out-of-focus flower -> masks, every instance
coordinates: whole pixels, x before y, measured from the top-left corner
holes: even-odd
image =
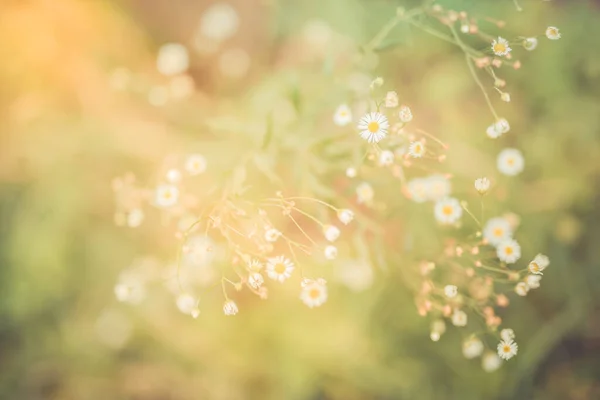
[[[495,55],[500,56],[504,56],[508,55],[511,51],[512,50],[509,45],[509,42],[505,39],[501,37],[498,37],[498,39],[493,41],[491,47]]]
[[[348,167],[345,172],[347,177],[349,178],[353,178],[357,176],[357,172],[355,168],[353,167]]]
[[[429,189],[428,180],[421,178],[416,178],[409,181],[407,185],[407,189],[411,199],[418,203],[426,202],[429,198]]]
[[[487,136],[494,139],[499,137],[506,133],[510,130],[510,124],[505,118],[501,118],[495,122],[487,128],[486,132]]]
[[[512,341],[507,341],[501,340],[497,347],[497,349],[499,357],[503,359],[508,360],[517,354],[518,350],[518,346],[516,342]]]
[[[422,142],[418,141],[415,141],[410,144],[408,153],[411,157],[416,158],[420,158],[424,155],[426,150],[425,146]]]
[[[177,308],[183,313],[187,315],[192,315],[193,311],[197,309],[197,303],[198,303],[197,299],[190,295],[191,294],[183,293],[177,297],[176,302]]]
[[[475,188],[479,194],[483,195],[487,193],[489,191],[490,185],[490,181],[488,178],[484,177],[483,178],[479,178],[475,180],[474,184]]]
[[[521,256],[521,249],[519,243],[512,239],[507,239],[498,244],[497,249],[497,255],[500,260],[508,264],[515,263]]]
[[[454,326],[461,327],[466,326],[467,322],[467,315],[464,311],[460,310],[455,310],[451,319]]]
[[[132,228],[133,228],[137,227],[141,225],[145,217],[144,211],[138,208],[136,208],[132,210],[127,214],[127,225]]]
[[[253,289],[257,289],[262,286],[264,282],[264,278],[263,277],[260,273],[256,272],[252,272],[251,274],[250,272],[248,279],[248,283]]]
[[[157,58],[157,68],[160,73],[166,76],[173,76],[185,72],[189,66],[189,56],[186,47],[177,43],[170,43],[162,46],[159,50]]]
[[[176,184],[177,183],[181,180],[181,173],[178,169],[172,168],[173,169],[169,169],[165,175],[166,180],[170,183]]]
[[[446,285],[444,289],[445,296],[449,298],[453,298],[457,296],[458,292],[457,286],[453,285]]]
[[[515,287],[515,292],[520,296],[526,296],[529,290],[529,289],[528,285],[524,282],[519,282]]]
[[[561,38],[561,35],[558,28],[553,26],[551,26],[547,28],[545,33],[547,38],[551,40],[557,40]]]
[[[215,41],[220,42],[230,38],[237,32],[239,25],[239,17],[237,11],[230,5],[224,2],[219,2],[212,5],[202,14],[198,30],[198,34]]]
[[[412,121],[413,117],[411,110],[408,106],[404,105],[400,107],[399,114],[399,118],[401,122],[406,123]]]
[[[337,108],[334,114],[334,115],[333,119],[335,124],[339,126],[346,126],[347,124],[351,123],[352,119],[352,113],[348,105],[344,104],[340,104]]]
[[[393,108],[397,107],[399,103],[398,94],[394,91],[390,91],[386,93],[385,102],[385,107],[389,108]]]
[[[339,219],[344,225],[348,225],[354,218],[354,212],[349,209],[341,209],[337,211],[338,220]]]
[[[379,165],[384,166],[389,166],[393,164],[394,162],[394,154],[392,151],[388,150],[383,150],[379,155]]]
[[[502,329],[500,333],[500,336],[503,341],[508,342],[512,341],[515,339],[515,335],[513,330],[509,328],[505,328],[507,329]]]
[[[505,92],[502,92],[500,98],[501,96],[501,100],[505,102],[509,102],[511,101],[511,97],[509,93]]]
[[[440,319],[439,319],[432,321],[431,328],[430,337],[432,341],[437,342],[444,333],[445,333],[446,329],[446,325],[444,321]]]
[[[482,369],[487,372],[493,372],[500,368],[502,364],[502,360],[501,359],[497,354],[490,351],[487,351],[482,357]]]
[[[140,282],[120,282],[115,285],[114,290],[115,295],[118,301],[133,304],[139,304],[145,297],[146,293],[145,286]]]
[[[462,209],[458,200],[454,198],[445,198],[437,202],[435,206],[435,216],[438,222],[445,224],[454,224],[461,218],[462,214]]]
[[[197,154],[193,154],[188,157],[185,164],[185,168],[187,172],[191,175],[198,175],[205,172],[207,166],[207,162],[204,156]]]
[[[295,268],[293,263],[288,259],[281,255],[276,257],[268,259],[267,264],[266,270],[268,275],[270,279],[276,280],[282,283],[290,277]]]
[[[363,204],[363,203],[367,204],[371,203],[374,197],[374,191],[372,187],[369,183],[365,182],[364,182],[357,186],[356,190],[357,196],[357,200],[359,204]]]
[[[462,350],[465,358],[470,359],[476,358],[482,354],[484,349],[484,346],[481,340],[476,337],[471,337],[463,342]]]
[[[337,240],[339,238],[340,232],[339,228],[336,227],[332,225],[327,225],[323,226],[323,232],[325,237],[328,241],[333,242]]]
[[[167,208],[177,204],[179,196],[179,190],[176,186],[167,184],[162,184],[157,187],[155,193],[155,204],[159,207]]]
[[[389,124],[388,119],[382,114],[378,112],[371,112],[362,117],[358,124],[358,128],[361,137],[371,143],[378,143],[384,138],[385,138],[388,132]]]
[[[533,37],[531,37],[523,40],[523,46],[526,50],[531,51],[532,51],[537,47],[538,43],[538,42],[537,38]]]
[[[529,275],[525,278],[525,282],[530,289],[536,289],[540,287],[540,282],[543,276],[539,275]]]
[[[281,232],[274,228],[271,228],[266,231],[264,236],[266,241],[269,242],[276,242],[279,237],[281,236]]]
[[[524,167],[524,159],[521,152],[519,150],[511,148],[507,148],[500,152],[497,158],[497,167],[500,172],[505,175],[512,176],[517,175],[523,171]]]
[[[338,253],[338,249],[335,246],[331,245],[327,245],[324,251],[325,258],[329,260],[333,260],[336,258]]]
[[[307,306],[311,308],[318,307],[325,303],[328,295],[327,292],[326,282],[321,279],[309,282],[303,286],[300,298]]]
[[[237,305],[234,301],[230,300],[226,300],[223,306],[223,311],[226,316],[233,316],[237,314],[239,310]]]
[[[510,223],[504,218],[499,217],[495,217],[487,221],[487,222],[483,230],[483,236],[491,245],[496,246],[502,242],[512,237],[512,229]]]
[[[426,195],[428,200],[437,201],[445,198],[449,196],[451,192],[451,185],[449,179],[442,175],[436,174],[428,177],[425,182],[426,186]]]

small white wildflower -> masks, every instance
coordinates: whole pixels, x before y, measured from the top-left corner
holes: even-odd
[[[260,271],[263,267],[263,264],[257,259],[252,259],[248,264],[248,269],[251,271],[256,272]]]
[[[500,118],[495,122],[487,128],[486,133],[489,137],[495,139],[510,131],[510,125],[508,121],[504,118]],[[510,97],[508,100],[510,101]]]
[[[300,297],[303,302],[310,308],[318,307],[325,303],[328,296],[326,282],[321,279],[316,281],[311,281],[304,284],[302,290]]]
[[[325,258],[328,260],[333,260],[337,257],[338,251],[338,250],[335,246],[331,245],[327,245],[324,251]]]
[[[455,310],[452,316],[452,322],[454,326],[461,327],[466,326],[467,322],[467,314],[463,311],[459,310]]]
[[[173,169],[169,169],[165,175],[167,181],[174,184],[178,183],[181,179],[181,173],[178,169],[172,168]]]
[[[435,216],[438,222],[442,224],[454,224],[461,218],[462,214],[462,208],[458,200],[454,198],[446,198],[438,201],[435,205]]]
[[[179,190],[176,186],[164,184],[157,187],[155,193],[155,203],[158,207],[162,207],[166,208],[175,205],[178,201],[179,194]]]
[[[526,50],[531,51],[532,51],[537,47],[538,43],[538,42],[537,38],[533,37],[531,37],[523,40],[523,46]]]
[[[338,220],[339,219],[344,225],[348,225],[354,218],[354,212],[349,209],[341,209],[337,211]]]
[[[411,157],[416,158],[420,158],[424,155],[426,150],[425,146],[422,142],[418,141],[414,141],[416,142],[411,142],[408,153]]]
[[[518,350],[518,346],[516,342],[512,341],[507,341],[501,340],[497,347],[499,357],[503,359],[508,360],[517,354]]]
[[[279,237],[281,236],[281,232],[274,228],[269,228],[265,233],[264,237],[267,242],[276,242]]]
[[[283,282],[290,277],[295,267],[293,263],[288,259],[281,255],[276,257],[268,259],[267,264],[266,270],[268,275],[270,279],[276,280],[282,283]]]
[[[474,184],[475,188],[480,195],[483,195],[487,193],[490,187],[490,181],[488,178],[484,177],[483,178],[479,178],[475,180]]]
[[[389,108],[393,108],[397,107],[399,103],[398,94],[394,91],[390,91],[386,93],[385,103],[385,107]]]
[[[328,241],[333,242],[337,240],[340,234],[340,230],[335,226],[331,225],[324,225],[323,228],[323,232],[325,237]]]
[[[357,172],[355,168],[353,167],[348,167],[345,172],[347,177],[349,178],[353,178],[357,176]]]
[[[457,296],[458,292],[458,290],[457,286],[453,285],[446,285],[444,289],[445,296],[449,298],[453,298]]]
[[[502,329],[500,333],[500,336],[503,341],[508,342],[512,341],[515,339],[515,335],[513,330],[509,328],[505,328],[507,329]]]
[[[539,275],[529,275],[525,278],[525,282],[530,289],[536,289],[540,287],[540,282],[543,276]]]
[[[233,316],[237,314],[239,310],[237,305],[234,301],[230,300],[226,300],[223,306],[223,311],[226,316]]]
[[[189,63],[189,56],[186,47],[180,44],[174,43],[170,43],[162,46],[159,50],[157,58],[157,68],[160,73],[166,76],[173,76],[184,72],[188,69]]]
[[[189,156],[186,161],[185,168],[187,172],[191,175],[197,175],[205,172],[207,164],[206,160],[204,156],[198,154],[194,154]]]
[[[522,154],[518,149],[507,148],[500,152],[497,158],[497,167],[500,172],[505,175],[512,176],[517,175],[523,171],[524,167],[524,159]]]
[[[504,56],[508,55],[511,51],[512,50],[509,46],[509,42],[505,39],[501,37],[498,37],[498,39],[493,41],[491,47],[495,55],[500,56]]]
[[[371,112],[362,117],[357,127],[360,132],[361,137],[371,143],[377,143],[387,136],[389,125],[388,119],[382,114],[378,112]]]
[[[500,368],[502,364],[502,360],[501,359],[497,354],[490,351],[487,351],[482,357],[482,369],[487,372],[493,372]]]
[[[426,178],[426,195],[428,200],[437,201],[443,199],[449,196],[451,192],[451,185],[449,179],[442,175],[436,174],[437,175],[432,175]]]
[[[335,112],[333,119],[335,124],[339,126],[345,126],[351,122],[352,120],[352,114],[350,109],[347,104],[343,104],[339,106],[338,106]]]
[[[249,274],[248,278],[248,282],[249,286],[256,290],[260,288],[263,284],[264,283],[264,279],[262,275],[258,272],[253,272]]]
[[[524,282],[519,282],[515,287],[515,292],[520,296],[526,296],[529,290],[529,289],[528,285]]]
[[[529,271],[533,274],[537,274],[541,275],[543,271],[547,268],[550,262],[548,257],[547,256],[542,254],[538,254],[530,263],[528,267]]]
[[[183,313],[187,315],[191,315],[194,310],[197,309],[197,300],[192,296],[186,293],[182,293],[177,297],[176,302],[177,308]]]
[[[379,158],[379,165],[384,166],[389,166],[393,164],[394,162],[394,153],[389,150],[385,150],[380,153]]]
[[[132,228],[134,228],[140,226],[143,221],[145,217],[144,211],[138,208],[136,208],[132,210],[127,214],[127,225]]]
[[[512,237],[512,229],[509,221],[504,218],[496,217],[488,220],[484,228],[483,233],[484,238],[488,241],[491,245],[496,246],[502,242]]]
[[[406,123],[412,121],[413,117],[411,110],[408,106],[404,105],[400,107],[399,114],[399,118],[401,122]]]
[[[557,40],[561,38],[561,35],[558,28],[556,27],[551,26],[547,28],[545,33],[547,38],[551,40]]]
[[[497,255],[500,260],[508,264],[514,263],[520,258],[521,254],[521,249],[519,243],[512,239],[508,239],[501,242],[497,247]]]
[[[469,25],[467,24],[462,24],[460,28],[460,30],[461,32],[466,34],[469,33],[470,29]]]
[[[482,354],[484,349],[484,346],[481,340],[475,337],[473,337],[464,341],[462,347],[462,351],[465,358],[470,359],[476,358]]]
[[[367,204],[371,203],[374,197],[374,191],[372,187],[369,183],[365,182],[364,182],[359,185],[358,185],[356,189],[357,197],[357,202],[360,204]]]
[[[511,97],[509,93],[505,92],[502,92],[500,98],[501,96],[501,100],[505,102],[509,102],[511,101]]]

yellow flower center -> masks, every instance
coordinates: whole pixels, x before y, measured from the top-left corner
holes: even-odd
[[[508,158],[510,159],[507,159],[507,163],[509,166],[513,166],[515,162],[516,161],[512,158]]]
[[[443,215],[449,216],[453,214],[453,207],[449,205],[447,205],[442,208]]]
[[[493,232],[494,236],[499,237],[501,237],[503,234],[503,229],[501,228],[495,228]]]
[[[286,267],[283,263],[279,263],[274,266],[274,271],[278,274],[282,274],[286,271]]]
[[[163,195],[164,198],[166,199],[170,199],[172,197],[172,193],[169,191],[165,191]]]
[[[372,133],[374,133],[378,131],[379,129],[379,123],[375,121],[368,123],[368,130]]]
[[[514,253],[512,252],[514,252],[512,247],[506,247],[505,250],[506,255],[510,255]]]
[[[530,264],[530,269],[534,272],[538,272],[539,270],[539,265],[537,263],[533,262],[531,263]]]
[[[320,295],[320,290],[316,288],[314,288],[309,291],[309,297],[314,300],[317,299]]]
[[[494,52],[497,53],[502,53],[506,52],[506,48],[505,44],[501,43],[496,43],[493,48]]]

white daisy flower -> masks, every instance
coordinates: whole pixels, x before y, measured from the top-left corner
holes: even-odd
[[[467,314],[464,312],[460,310],[455,310],[452,316],[452,321],[453,325],[460,327],[466,326],[467,322]]]
[[[159,50],[157,58],[157,68],[160,73],[166,76],[173,76],[185,72],[189,66],[189,55],[185,46],[175,43],[170,43],[162,46]]]
[[[190,295],[186,293],[182,293],[177,297],[176,302],[177,307],[182,313],[187,315],[191,315],[193,311],[197,309],[197,305],[198,303],[197,299]]]
[[[323,232],[325,237],[328,241],[333,242],[337,240],[340,234],[340,230],[335,226],[331,225],[324,225],[323,228]]]
[[[464,341],[462,347],[462,351],[465,358],[470,359],[476,358],[482,354],[484,349],[484,346],[481,340],[475,337],[473,337]]]
[[[551,40],[557,40],[561,38],[561,35],[558,28],[556,27],[551,26],[547,28],[545,33],[547,38]]]
[[[239,310],[237,305],[234,301],[230,300],[226,300],[224,303],[223,307],[223,311],[226,316],[233,316],[237,314]]]
[[[437,201],[445,198],[449,196],[451,192],[451,185],[449,179],[442,175],[431,175],[430,177],[426,178],[427,196],[429,200]]]
[[[338,106],[335,112],[333,119],[334,123],[339,126],[345,126],[349,124],[352,120],[352,114],[350,109],[347,104],[343,104],[339,106]]]
[[[249,286],[256,290],[260,288],[263,284],[264,283],[264,279],[262,275],[258,272],[253,272],[249,274],[248,278],[248,282]]]
[[[540,287],[540,282],[543,276],[539,275],[529,275],[525,278],[525,282],[529,288],[530,289],[536,289]]]
[[[179,189],[173,185],[164,184],[157,187],[155,193],[155,204],[159,207],[163,207],[165,208],[173,206],[178,202],[179,193]]]
[[[453,298],[457,296],[458,292],[457,286],[453,285],[446,285],[444,289],[445,296],[449,298]]]
[[[303,302],[310,308],[318,307],[325,303],[328,296],[326,282],[323,280],[319,280],[315,281],[311,281],[303,285],[302,291],[300,297]]]
[[[528,285],[524,282],[519,282],[515,287],[515,292],[520,296],[526,296],[529,290],[529,289]]]
[[[500,172],[505,175],[512,176],[517,175],[523,171],[524,167],[524,159],[522,154],[519,150],[511,148],[507,148],[500,152],[497,158],[497,167]]]
[[[487,351],[482,357],[482,369],[487,372],[493,372],[500,368],[502,364],[502,360],[501,359],[497,354],[490,351]]]
[[[546,269],[548,266],[550,262],[548,257],[542,254],[538,254],[530,263],[528,267],[529,271],[533,274],[537,274],[542,275],[542,271]]]
[[[501,340],[497,347],[497,349],[499,357],[503,359],[508,360],[517,354],[518,350],[518,346],[516,342],[512,341],[507,341]]]
[[[492,245],[495,246],[506,240],[511,238],[513,233],[509,221],[504,218],[496,217],[488,220],[484,228],[483,233],[484,238]]]
[[[393,108],[397,107],[399,103],[398,94],[394,91],[390,91],[386,93],[385,103],[385,107],[388,108]]]
[[[409,181],[407,185],[407,189],[411,199],[417,203],[423,203],[429,199],[429,184],[428,180],[421,178],[416,178]]]
[[[454,198],[446,198],[438,201],[435,205],[435,216],[438,222],[442,224],[454,224],[461,218],[462,214],[462,209],[458,200]]]
[[[404,105],[400,107],[399,114],[399,118],[401,122],[406,123],[412,121],[413,117],[412,113],[409,107]]]
[[[266,268],[268,276],[271,279],[276,280],[282,283],[283,282],[290,277],[295,267],[293,263],[288,259],[281,255],[276,257],[268,259]]]
[[[426,150],[425,146],[422,142],[418,141],[414,141],[416,142],[411,142],[408,153],[411,157],[416,158],[420,158],[424,155]]]
[[[498,39],[493,41],[491,47],[495,55],[500,56],[504,56],[508,55],[511,51],[512,50],[509,46],[509,42],[505,39],[501,37],[498,37]]]
[[[178,183],[181,179],[181,173],[178,169],[172,168],[173,169],[169,169],[165,175],[167,181],[174,184]]]
[[[341,209],[337,211],[337,213],[338,219],[345,225],[347,225],[353,220],[354,216],[354,212],[348,209]]]
[[[206,160],[204,156],[198,154],[194,154],[189,156],[186,161],[185,166],[186,171],[191,175],[197,175],[205,172],[207,164]]]
[[[360,132],[360,136],[364,139],[371,143],[377,143],[386,137],[389,127],[389,123],[386,117],[382,114],[378,112],[371,112],[362,117],[358,124],[358,128]]]
[[[507,329],[502,329],[500,333],[500,337],[501,337],[503,341],[508,342],[512,341],[515,339],[515,335],[513,330],[509,328],[505,328]]]
[[[264,237],[267,242],[276,242],[279,237],[281,236],[281,232],[274,228],[269,228],[265,233]]]
[[[393,164],[394,162],[394,154],[392,151],[388,150],[383,150],[379,155],[379,165],[382,166],[389,166]]]
[[[538,45],[538,41],[537,38],[533,37],[528,38],[524,39],[523,43],[523,47],[527,50],[529,51],[533,51],[537,46]]]
[[[480,195],[483,195],[487,193],[490,187],[490,181],[488,178],[484,177],[483,178],[479,178],[475,180],[474,184],[475,188]]]
[[[497,247],[497,255],[500,260],[508,264],[515,263],[521,256],[521,249],[519,243],[512,239],[508,239],[501,242]]]
[[[372,187],[369,183],[365,182],[364,182],[359,185],[358,185],[356,189],[357,197],[357,202],[360,204],[367,204],[371,203],[374,197],[374,191]]]
[[[338,249],[335,246],[331,245],[327,245],[324,251],[325,258],[329,260],[333,260],[336,258],[338,253]]]

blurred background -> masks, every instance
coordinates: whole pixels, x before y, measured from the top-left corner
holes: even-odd
[[[542,34],[548,24],[560,27],[563,37],[559,42],[540,41],[539,49],[524,56],[521,70],[505,72],[513,102],[497,107],[511,123],[513,135],[501,140],[524,151],[527,165],[525,172],[510,184],[510,194],[499,207],[521,215],[520,241],[526,250],[546,252],[552,260],[541,288],[515,301],[503,319],[518,333],[520,355],[491,375],[461,355],[459,335],[450,331],[436,344],[429,339],[429,322],[417,315],[412,294],[404,280],[407,259],[391,253],[375,264],[386,266],[331,287],[327,305],[310,311],[293,296],[280,296],[266,302],[246,301],[242,312],[234,318],[223,317],[218,303],[204,307],[197,321],[182,314],[160,292],[135,308],[115,301],[113,287],[120,271],[136,262],[163,262],[173,255],[176,243],[156,230],[119,228],[114,222],[113,177],[132,171],[142,179],[149,178],[168,155],[192,148],[201,149],[222,170],[250,142],[270,114],[276,130],[311,131],[313,127],[299,122],[305,116],[328,118],[347,93],[339,87],[370,78],[343,71],[346,80],[331,72],[331,53],[338,66],[372,38],[401,4],[408,8],[420,2],[376,0],[283,1],[270,0],[96,0],[3,0],[0,4],[0,376],[0,399],[229,399],[600,399],[600,132],[600,3],[586,0],[554,1],[520,0],[524,11],[518,14],[512,0],[439,1],[446,7],[505,20],[508,37]],[[362,72],[381,77],[413,108],[418,123],[452,143],[447,163],[457,178],[467,182],[494,169],[497,147],[483,135],[491,117],[459,51],[446,43],[401,26],[392,33],[393,45],[361,64]],[[190,51],[188,78],[175,85],[156,72],[156,54],[161,45],[182,42]],[[419,229],[415,246],[425,255],[436,225],[413,206],[398,205],[387,217],[402,221],[403,230]],[[303,159],[294,153],[295,141],[282,139],[280,152],[290,171],[303,167]],[[324,172],[313,171],[327,185],[344,171],[336,167]],[[225,128],[206,126],[206,118],[217,118]]]

